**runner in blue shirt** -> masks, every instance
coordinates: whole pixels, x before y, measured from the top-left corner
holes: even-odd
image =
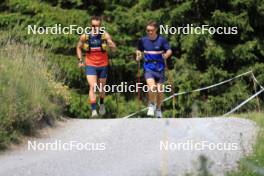
[[[158,26],[155,21],[151,21],[146,25],[147,36],[142,37],[139,41],[138,46],[136,53],[137,56],[136,59],[138,62],[142,57],[142,52],[144,52],[144,76],[146,80],[148,87],[149,87],[148,96],[149,103],[147,115],[150,116],[155,116],[162,119],[161,105],[163,100],[163,84],[165,80],[165,63],[164,59],[168,59],[172,54],[168,41],[163,37],[157,33]]]

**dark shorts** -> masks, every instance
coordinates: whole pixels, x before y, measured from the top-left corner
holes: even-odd
[[[96,75],[98,79],[99,78],[107,78],[108,68],[107,66],[101,67],[90,66],[86,66],[85,69],[86,75]]]
[[[165,81],[165,75],[164,71],[158,72],[157,72],[150,70],[146,69],[145,71],[144,69],[144,75],[145,79],[151,79],[151,78],[155,80],[156,83],[164,83]]]

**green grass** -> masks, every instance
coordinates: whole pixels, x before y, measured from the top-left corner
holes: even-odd
[[[11,44],[1,46],[0,53],[0,133],[0,149],[6,148],[10,143],[19,141],[19,135],[33,135],[39,124],[44,121],[50,124],[62,114],[63,107],[66,103],[68,97],[66,88],[55,81],[53,70],[57,70],[50,66],[46,60],[44,53],[42,49],[34,49],[30,46]]]
[[[252,113],[240,114],[238,115],[239,117],[249,119],[255,121],[259,128],[260,129],[257,138],[256,143],[253,148],[253,152],[251,155],[244,158],[240,160],[239,165],[239,167],[237,171],[233,171],[226,174],[228,176],[257,176],[264,175],[264,112],[250,112]]]

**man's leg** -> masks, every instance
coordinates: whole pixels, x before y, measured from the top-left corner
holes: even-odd
[[[91,106],[92,112],[92,116],[96,116],[97,114],[96,112],[95,114],[96,110],[96,99],[95,86],[97,82],[97,76],[95,75],[87,75],[87,79],[89,86],[89,98]]]
[[[163,100],[164,95],[163,92],[164,91],[163,84],[165,80],[165,75],[163,71],[161,74],[160,72],[157,76],[159,80],[158,79],[157,86],[157,102],[156,113],[156,117],[161,118],[162,118],[162,113],[161,108]]]
[[[149,116],[154,116],[155,114],[155,101],[157,92],[155,91],[157,91],[155,85],[156,87],[156,83],[154,79],[155,78],[149,78],[147,79],[146,80],[147,84],[149,89],[148,94],[149,108],[147,114]]]
[[[161,110],[161,107],[164,95],[163,94],[163,84],[159,83],[157,83],[157,90],[158,88],[157,95],[157,109],[160,110]]]
[[[149,103],[154,103],[155,101],[156,95],[156,91],[155,93],[156,89],[155,88],[156,84],[155,80],[152,78],[150,78],[146,80],[146,82],[148,86],[149,89],[148,94],[148,99]]]
[[[101,67],[97,69],[97,73],[99,80],[99,84],[102,88],[102,90],[100,90],[99,94],[100,100],[100,104],[99,113],[100,115],[104,115],[106,112],[104,104],[105,93],[104,88],[105,85],[107,80],[108,68],[106,65],[105,67]]]
[[[99,80],[99,84],[102,88],[102,89],[99,93],[99,95],[100,99],[104,99],[105,98],[105,94],[104,87],[106,83],[106,80],[108,79],[104,78],[100,78]],[[103,102],[101,102],[99,103],[103,104]]]
[[[100,78],[99,80],[99,84],[102,88],[102,90],[100,90],[99,94],[100,100],[100,104],[99,113],[100,115],[104,115],[106,112],[105,108],[104,103],[105,94],[104,87],[106,83],[106,80],[108,79],[104,78]]]

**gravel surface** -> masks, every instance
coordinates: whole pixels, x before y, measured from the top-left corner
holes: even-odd
[[[0,175],[7,176],[117,176],[137,176],[184,175],[187,173],[196,173],[202,163],[199,158],[203,155],[207,160],[204,168],[214,175],[224,175],[224,172],[233,169],[237,168],[237,161],[244,155],[250,153],[256,137],[257,129],[255,123],[248,120],[237,118],[226,118],[216,117],[214,118],[194,118],[172,119],[149,119],[151,118],[133,119],[84,120],[79,119],[69,120],[60,127],[54,130],[46,130],[46,134],[41,138],[30,138],[29,142],[38,144],[38,149],[29,148],[28,141],[18,149],[5,152],[0,155]],[[72,150],[68,150],[71,142],[75,145]],[[59,149],[60,144],[64,144],[64,149]],[[79,150],[75,144],[78,144]]]

